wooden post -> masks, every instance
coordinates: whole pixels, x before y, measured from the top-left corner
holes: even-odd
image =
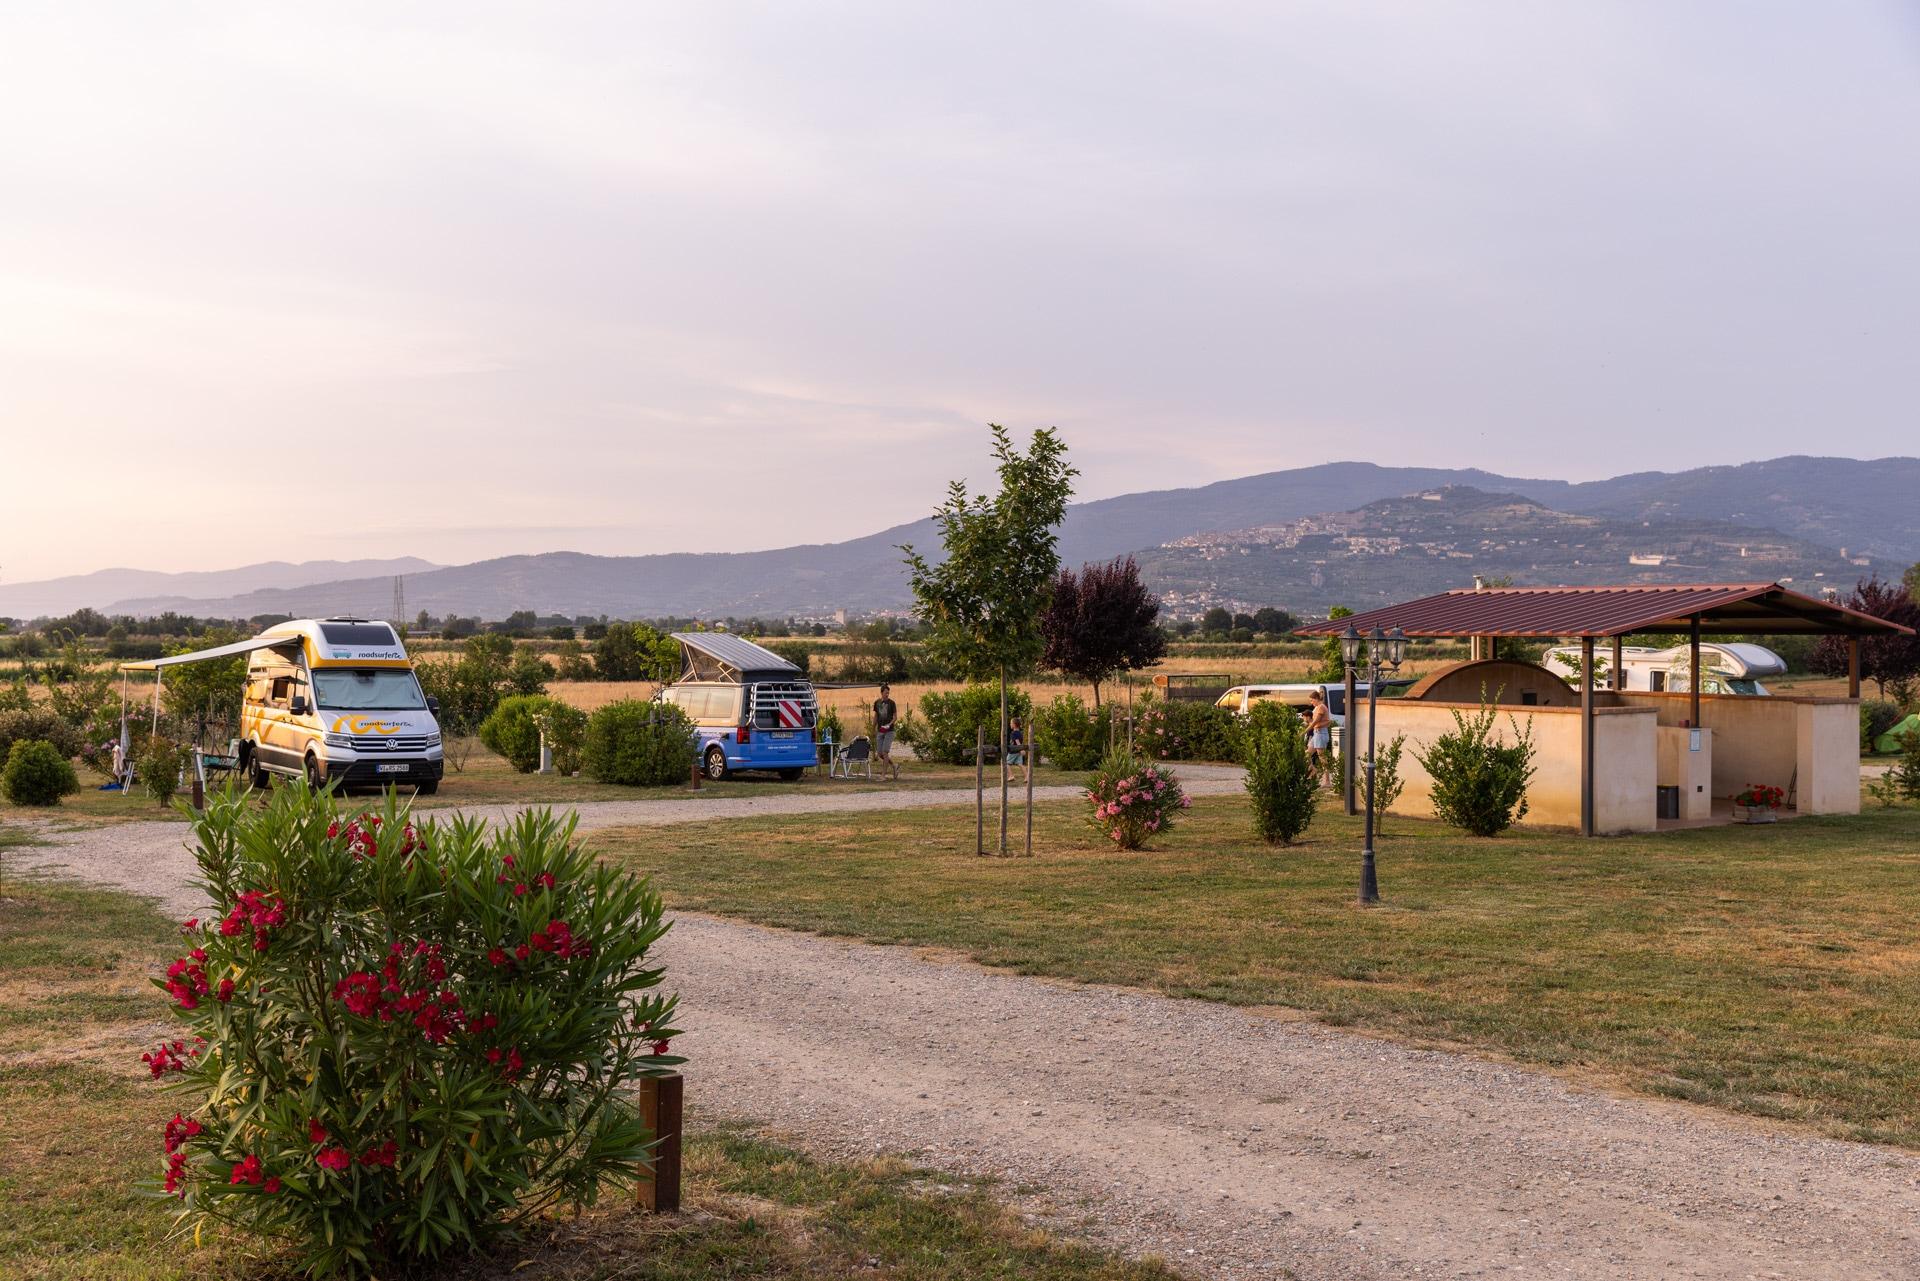
[[[1611,689],[1617,692],[1625,689],[1624,672],[1623,637],[1617,635],[1612,638],[1612,651],[1611,658],[1612,668],[1609,683]]]
[[[1700,666],[1701,617],[1696,614],[1690,619],[1690,726],[1698,729],[1701,725],[1700,701],[1702,677]]]
[[[1008,703],[1006,685],[1006,672],[1003,665],[1000,675],[999,760],[1000,783],[999,834],[998,851],[1001,856],[1007,855],[1008,813],[1010,794],[1010,781],[1008,759]]]
[[[702,759],[697,752],[690,770],[690,791],[699,791],[702,787]]]
[[[1358,799],[1356,781],[1356,753],[1352,750],[1357,726],[1357,674],[1354,666],[1348,664],[1345,668],[1341,760],[1345,810],[1349,817],[1358,814]]]
[[[1848,697],[1856,700],[1860,699],[1861,666],[1860,657],[1860,639],[1858,635],[1850,635],[1848,639]]]
[[[978,725],[977,730],[976,761],[976,855],[983,856],[986,852],[984,846],[984,754],[986,738],[984,725]]]
[[[1033,725],[1029,725],[1025,757],[1025,855],[1031,857],[1033,853],[1033,777],[1036,745]]]
[[[641,1209],[656,1213],[677,1213],[681,1204],[681,1161],[683,1096],[684,1078],[677,1072],[661,1076],[644,1078],[641,1083],[639,1103],[642,1119],[657,1139],[650,1165],[637,1185],[636,1200]]]
[[[1595,736],[1594,727],[1594,673],[1595,645],[1593,636],[1581,637],[1582,656],[1580,765],[1581,769],[1581,834],[1587,838],[1595,835],[1594,759]]]

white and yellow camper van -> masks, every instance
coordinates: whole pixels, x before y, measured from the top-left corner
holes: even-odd
[[[240,723],[239,766],[255,785],[264,785],[272,774],[304,776],[316,787],[333,781],[343,788],[403,784],[426,796],[436,791],[445,767],[436,701],[424,696],[402,642],[388,623],[349,618],[289,621],[267,629],[252,645]]]

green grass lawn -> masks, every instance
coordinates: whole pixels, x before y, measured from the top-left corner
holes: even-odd
[[[298,1275],[286,1251],[275,1243],[210,1233],[203,1242],[172,1236],[171,1204],[149,1185],[162,1171],[161,1127],[187,1099],[154,1086],[137,1056],[172,1028],[163,999],[145,980],[163,966],[177,937],[173,924],[143,902],[121,894],[34,880],[0,886],[0,1221],[0,1276],[19,1281],[191,1281],[216,1276],[291,1281]],[[664,1217],[641,1214],[620,1194],[580,1217],[557,1216],[522,1241],[426,1275],[490,1281],[529,1276],[575,1281],[729,1281],[748,1278],[812,1281],[858,1276],[964,1281],[970,1278],[1035,1278],[1039,1281],[1174,1281],[1174,1274],[1156,1263],[1129,1263],[1034,1229],[1005,1207],[989,1185],[920,1170],[895,1160],[824,1164],[766,1140],[740,1124],[702,1114],[696,1079],[689,1099],[696,1112],[684,1155],[684,1213]]]
[[[703,780],[701,791],[693,792],[687,783],[646,788],[600,783],[584,777],[520,774],[503,758],[477,748],[460,772],[449,771],[435,796],[417,798],[416,807],[425,812],[462,806],[522,804],[561,807],[602,801],[741,797],[893,790],[904,788],[962,789],[973,787],[973,768],[903,760],[900,782],[885,782],[877,770],[874,778],[832,779],[810,772],[798,782],[784,782],[770,774],[746,774],[716,783]],[[0,799],[0,816],[82,822],[185,820],[177,809],[161,805],[138,786],[130,793],[99,791],[108,778],[81,767],[81,790],[55,807],[18,807]],[[1088,775],[1042,766],[1035,771],[1035,786],[1083,782]],[[988,785],[997,792],[997,772],[989,768]]]
[[[1455,1043],[1756,1115],[1809,1121],[1840,1135],[1920,1147],[1920,812],[1911,808],[1632,838],[1589,840],[1532,829],[1482,841],[1432,823],[1392,819],[1380,844],[1381,908],[1356,907],[1359,821],[1323,813],[1302,846],[1271,848],[1253,839],[1244,797],[1201,797],[1177,831],[1146,852],[1118,853],[1097,842],[1070,803],[1040,806],[1034,859],[976,859],[970,817],[939,811],[813,816],[595,833],[591,841],[624,864],[651,873],[672,904],[791,928],[947,948],[1016,972],[1126,985],[1247,1006],[1280,1005],[1415,1041]]]

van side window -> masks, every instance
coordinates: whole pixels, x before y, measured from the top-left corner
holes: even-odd
[[[1667,683],[1667,673],[1663,671],[1655,671],[1650,674],[1650,689],[1657,692],[1665,691]]]
[[[282,675],[272,679],[269,700],[274,706],[285,708],[288,704],[293,679],[292,675]]]

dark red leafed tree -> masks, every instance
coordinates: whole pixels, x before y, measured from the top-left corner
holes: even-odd
[[[1874,681],[1883,698],[1890,684],[1920,677],[1920,635],[1862,636],[1860,643],[1861,678]],[[1897,581],[1881,581],[1876,574],[1860,583],[1843,603],[1847,608],[1920,631],[1920,608],[1904,583]],[[1813,654],[1812,665],[1816,671],[1829,676],[1845,676],[1848,669],[1847,637],[1823,636]]]
[[[1061,570],[1041,622],[1045,643],[1043,663],[1047,668],[1091,682],[1097,707],[1100,701],[1100,686],[1121,673],[1154,663],[1166,652],[1166,638],[1157,625],[1159,602],[1143,585],[1135,559],[1128,555],[1104,564],[1088,563],[1078,572]]]

